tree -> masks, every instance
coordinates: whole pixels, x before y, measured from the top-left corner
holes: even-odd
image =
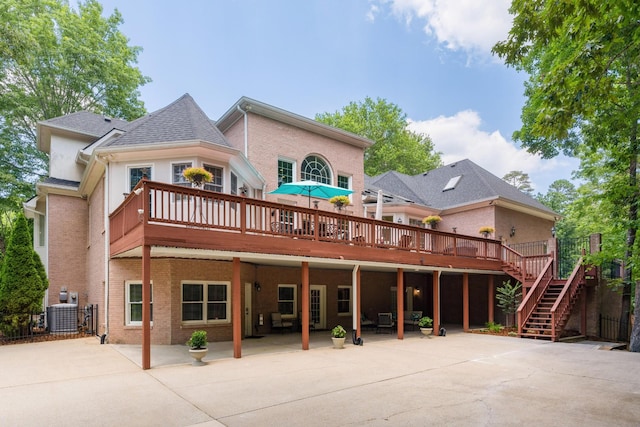
[[[537,193],[536,199],[560,215],[560,219],[555,224],[555,230],[557,238],[563,238],[576,237],[576,227],[581,217],[574,217],[571,213],[572,204],[578,197],[578,192],[573,184],[569,180],[561,179],[553,182],[549,187],[546,194]]]
[[[357,134],[375,142],[365,153],[364,166],[366,175],[373,176],[393,170],[410,175],[414,175],[429,170],[434,169],[442,165],[440,153],[434,151],[434,145],[428,136],[416,134],[407,129],[407,115],[396,105],[378,97],[375,101],[367,96],[364,101],[359,103],[351,102],[339,112],[317,114],[315,120]]]
[[[0,169],[0,207],[19,208],[18,201],[33,194],[33,183],[47,172],[47,157],[37,150],[35,129],[38,121],[60,116],[81,110],[132,120],[146,113],[137,88],[149,81],[135,65],[141,48],[128,46],[128,40],[117,28],[124,21],[117,10],[109,17],[102,17],[102,6],[95,0],[80,1],[76,11],[64,0],[3,0],[0,4]]]
[[[521,289],[521,284],[518,280],[515,285],[511,285],[511,280],[503,282],[502,286],[497,288],[496,298],[498,307],[502,310],[505,315],[507,328],[511,324],[515,324],[514,316],[518,308],[522,294]]]
[[[626,216],[616,218],[626,230],[625,263],[628,267],[625,272],[622,317],[627,318],[631,304],[631,292],[635,265],[640,266],[636,242],[638,231],[638,207],[640,200],[637,172],[640,144],[638,140],[638,128],[640,116],[640,65],[637,60],[640,55],[640,3],[627,0],[566,2],[532,2],[525,0],[513,0],[510,11],[515,17],[507,40],[495,44],[493,49],[507,64],[529,73],[529,79],[525,86],[526,101],[522,113],[523,127],[513,135],[528,150],[548,158],[563,152],[570,155],[581,149],[582,157],[587,159],[599,156],[606,164],[606,175],[601,176],[604,187],[598,198],[600,202],[607,200],[607,205],[626,210]],[[640,322],[636,322],[631,335],[630,351],[640,351]],[[640,287],[635,288],[636,301],[640,301]],[[640,318],[640,304],[635,305],[636,318]]]
[[[515,187],[519,190],[529,195],[532,195],[533,191],[531,184],[530,178],[528,174],[521,171],[512,171],[504,175],[502,179]]]
[[[39,267],[35,262],[40,260],[33,252],[31,237],[27,221],[23,214],[19,214],[16,219],[7,248],[0,272],[0,312],[2,316],[0,320],[0,328],[6,333],[13,333],[28,325],[31,313],[41,309],[47,283],[43,283],[44,267],[39,272]]]

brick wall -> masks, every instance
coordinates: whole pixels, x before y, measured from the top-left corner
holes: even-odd
[[[80,305],[87,304],[89,289],[87,282],[87,247],[89,243],[88,238],[88,208],[87,201],[80,198],[59,195],[49,194],[47,199],[48,211],[48,264],[47,269],[49,281],[49,305],[59,303],[59,294],[62,287],[66,287],[69,292],[77,292]]]
[[[333,173],[333,185],[337,185],[337,175],[352,176],[352,188],[357,195],[364,188],[364,175],[363,171],[364,155],[363,149],[341,142],[292,126],[288,125],[254,114],[250,113],[248,123],[249,147],[249,160],[267,181],[266,193],[276,189],[278,184],[278,172],[277,167],[279,155],[289,160],[295,161],[297,166],[296,177],[300,181],[300,167],[304,158],[309,155],[320,155],[329,165]],[[225,134],[231,144],[237,148],[244,149],[244,121],[239,119]],[[283,199],[295,201],[300,206],[307,206],[308,202],[307,197],[297,196],[279,196],[267,196],[267,200],[276,201]],[[362,212],[361,198],[356,196],[348,210],[360,216]],[[332,210],[334,206],[321,199],[320,209]]]

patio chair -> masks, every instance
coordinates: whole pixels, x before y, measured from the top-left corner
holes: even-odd
[[[271,314],[271,318],[272,324],[271,326],[272,330],[278,330],[283,333],[286,329],[292,331],[293,326],[293,322],[282,319],[281,313],[277,312]]]
[[[376,329],[376,334],[383,330],[389,331],[389,333],[392,333],[395,327],[395,323],[393,319],[393,316],[391,312],[387,312],[383,313],[378,313],[378,321]]]

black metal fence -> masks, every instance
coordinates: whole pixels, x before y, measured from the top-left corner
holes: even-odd
[[[75,304],[57,304],[46,308],[47,311],[28,314],[7,315],[6,313],[0,313],[0,345],[24,342],[43,341],[98,335],[98,305],[79,306]]]
[[[582,254],[583,249],[587,255],[590,253],[590,239],[587,235],[587,237],[574,238],[570,239],[558,239],[558,277],[566,279],[571,274]]]
[[[507,245],[512,249],[524,256],[529,256],[544,255],[548,253],[548,241],[547,240],[543,241],[539,241],[519,243]]]
[[[629,334],[629,318],[623,319],[615,317],[600,315],[599,318],[599,322],[600,338],[618,342],[628,342]]]

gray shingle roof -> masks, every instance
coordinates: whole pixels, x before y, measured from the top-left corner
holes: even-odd
[[[201,140],[224,146],[230,146],[226,139],[213,123],[200,108],[189,94],[185,94],[180,98],[162,109],[130,122],[125,128],[126,133],[104,145],[108,147],[153,144],[153,143]]]
[[[97,137],[101,137],[110,131],[115,128],[119,129],[123,129],[127,126],[128,122],[124,120],[113,118],[108,118],[104,116],[87,111],[80,111],[71,114],[42,121],[42,124],[65,129]]]
[[[389,172],[373,177],[367,178],[365,184],[379,188],[387,192],[412,200],[416,203],[441,210],[458,206],[470,204],[478,201],[494,199],[499,197],[550,213],[554,212],[532,197],[526,194],[469,160],[465,159],[419,175],[411,176],[395,172]],[[443,191],[448,182],[457,175],[461,177],[456,186],[450,190]]]
[[[71,187],[77,190],[81,182],[51,177],[47,177],[41,181],[45,184],[55,185],[58,186],[62,186]]]

